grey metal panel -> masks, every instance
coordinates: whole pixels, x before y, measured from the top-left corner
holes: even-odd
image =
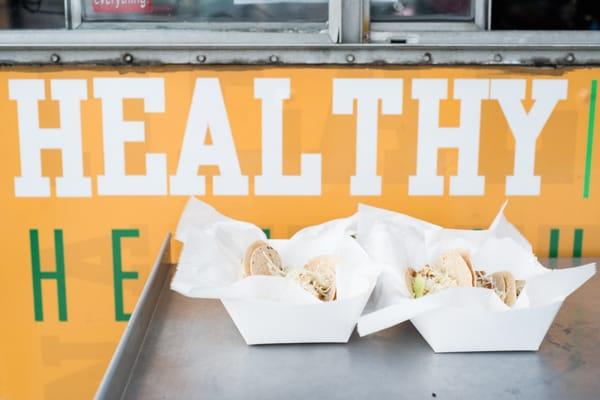
[[[170,270],[168,263],[170,236],[168,233],[161,246],[159,253],[127,326],[122,334],[121,339],[95,396],[96,400],[108,400],[119,399],[125,390],[132,370],[137,359],[159,299],[163,285],[168,281],[167,276]]]
[[[172,46],[178,48],[200,47],[209,45],[215,48],[236,46],[239,50],[260,48],[266,46],[289,46],[311,50],[316,46],[333,49],[342,46],[347,46],[365,49],[379,50],[386,49],[400,50],[406,46],[381,43],[356,45],[357,44],[336,45],[324,40],[305,42],[297,34],[274,31],[265,31],[266,42],[253,42],[251,32],[228,30],[205,31],[196,29],[164,29],[160,30],[143,28],[145,24],[136,29],[116,29],[44,30],[0,30],[0,49],[27,49],[43,47],[92,49],[111,48],[166,48]],[[506,31],[454,32],[450,35],[444,31],[426,31],[422,32],[406,32],[417,37],[416,44],[435,46],[439,48],[476,47],[481,49],[492,48],[542,48],[546,49],[571,47],[578,48],[584,47],[600,49],[600,31]],[[236,40],[222,42],[216,42],[218,35],[233,34]],[[251,39],[244,40],[244,34]]]
[[[342,11],[341,42],[344,43],[361,43],[363,40],[363,11],[364,9],[363,0],[344,0],[339,4],[343,3]]]
[[[248,399],[284,398],[289,399],[323,398],[328,399],[397,399],[401,398],[484,399],[593,399],[600,393],[600,348],[597,344],[600,327],[600,277],[596,276],[567,299],[538,352],[435,354],[410,323],[405,323],[364,338],[353,336],[348,344],[279,345],[247,346],[219,301],[186,298],[164,285],[144,342],[123,399],[187,399],[191,398]],[[572,260],[558,259],[558,266],[574,264]],[[584,263],[598,260],[582,259],[575,262]],[[137,307],[148,307],[141,300]],[[157,280],[147,285],[162,285]]]
[[[76,29],[81,25],[82,21],[82,13],[81,0],[65,0],[65,27],[68,29]]]
[[[479,29],[484,30],[489,30],[491,26],[491,18],[490,20],[491,12],[491,6],[492,0],[474,0],[474,14],[475,24]]]
[[[353,64],[369,66],[393,65],[402,66],[434,65],[511,66],[585,66],[600,65],[600,51],[594,48],[576,47],[561,49],[530,48],[526,46],[518,49],[500,47],[488,49],[456,47],[452,50],[448,48],[425,45],[406,47],[401,50],[390,48],[379,49],[348,47],[326,48],[318,47],[308,48],[281,47],[277,46],[257,48],[219,47],[204,46],[195,48],[137,48],[123,47],[92,49],[83,49],[74,47],[22,49],[0,49],[0,65],[40,65],[44,64],[71,65],[101,65],[118,66],[129,65],[201,64],[208,65],[335,65]]]
[[[399,33],[422,32],[420,31],[431,32],[451,32],[460,31],[477,32],[482,29],[472,22],[466,22],[462,21],[450,22],[443,21],[437,22],[430,22],[426,23],[414,21],[415,22],[371,22],[370,25],[371,28],[370,35],[371,42],[387,42],[386,38],[391,39]]]
[[[342,19],[342,0],[330,0],[328,8],[328,32],[330,39],[332,43],[340,43],[341,39]]]
[[[275,22],[172,22],[150,21],[112,22],[101,21],[95,22],[86,22],[81,23],[78,29],[85,30],[98,30],[119,31],[122,33],[133,30],[151,30],[192,31],[198,36],[215,32],[227,33],[234,32],[245,33],[249,35],[260,33],[279,33],[280,36],[285,35],[294,34],[287,37],[296,36],[300,38],[302,33],[325,33],[328,27],[326,23],[309,22],[299,23]],[[225,36],[220,40],[228,40]]]
[[[434,32],[406,33],[406,44],[331,44],[328,33],[312,35],[312,43],[290,42],[281,33],[264,33],[259,44],[221,43],[210,42],[212,35],[228,36],[231,40],[235,39],[236,32],[209,32],[202,34],[192,30],[138,30],[128,31],[79,30],[75,31],[46,31],[0,32],[0,64],[9,65],[28,64],[89,64],[93,65],[150,64],[154,65],[175,64],[249,65],[273,64],[316,65],[326,64],[399,65],[492,65],[545,66],[600,65],[600,32],[480,32],[476,34],[465,32]]]

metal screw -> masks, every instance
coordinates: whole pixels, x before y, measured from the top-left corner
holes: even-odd
[[[347,54],[349,55],[346,55],[346,61],[349,63],[353,63],[355,60],[355,56],[351,54]]]
[[[123,55],[123,58],[124,62],[128,64],[132,63],[134,58],[133,57],[131,54],[127,53]]]
[[[565,58],[565,61],[568,63],[573,63],[575,61],[575,57],[573,53],[569,53]]]
[[[427,63],[431,62],[432,58],[431,54],[429,53],[425,53],[423,56],[423,62]]]
[[[279,57],[275,55],[271,55],[269,59],[271,63],[275,63],[279,62]]]
[[[60,56],[57,54],[52,54],[50,58],[51,62],[55,64],[60,62]]]
[[[197,61],[201,63],[204,63],[206,61],[207,57],[204,55],[198,55],[196,58]]]
[[[500,63],[498,62],[502,62],[503,58],[501,54],[498,53],[494,55],[493,59],[494,61]]]

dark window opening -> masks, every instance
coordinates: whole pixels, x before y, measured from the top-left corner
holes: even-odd
[[[0,29],[60,29],[65,28],[65,17],[64,0],[0,0]]]
[[[600,0],[494,0],[492,4],[492,14],[491,29],[496,30],[600,30]]]

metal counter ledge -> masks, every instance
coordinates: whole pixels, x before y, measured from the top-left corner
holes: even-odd
[[[169,289],[169,282],[175,267],[161,261],[168,250],[168,236],[96,395],[97,399],[402,399],[600,399],[600,277],[596,275],[566,300],[538,352],[464,353],[435,354],[411,324],[407,322],[363,338],[354,333],[348,344],[312,344],[247,346],[219,301],[187,298]],[[556,268],[596,261],[600,259],[557,259]]]

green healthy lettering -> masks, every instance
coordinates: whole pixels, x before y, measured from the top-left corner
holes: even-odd
[[[115,313],[115,317],[117,321],[128,321],[131,316],[131,314],[124,312],[123,290],[123,280],[128,279],[138,279],[138,272],[134,271],[122,271],[122,264],[121,238],[130,237],[139,237],[139,229],[133,229],[125,230],[117,229],[113,229],[112,234],[113,271],[114,285]]]
[[[572,254],[573,258],[580,258],[582,257],[582,253],[583,233],[584,233],[583,229],[579,228],[578,228],[574,230],[574,237],[573,252]]]
[[[62,230],[58,229],[54,230],[55,256],[56,271],[42,271],[40,256],[38,229],[30,229],[29,233],[30,239],[30,247],[34,302],[34,311],[35,321],[43,321],[42,279],[55,279],[57,284],[58,312],[59,321],[67,321],[66,288],[64,254],[63,237]]]
[[[549,254],[549,258],[557,258],[558,256],[559,240],[560,234],[560,230],[556,228],[554,228],[550,230],[550,239]]]

